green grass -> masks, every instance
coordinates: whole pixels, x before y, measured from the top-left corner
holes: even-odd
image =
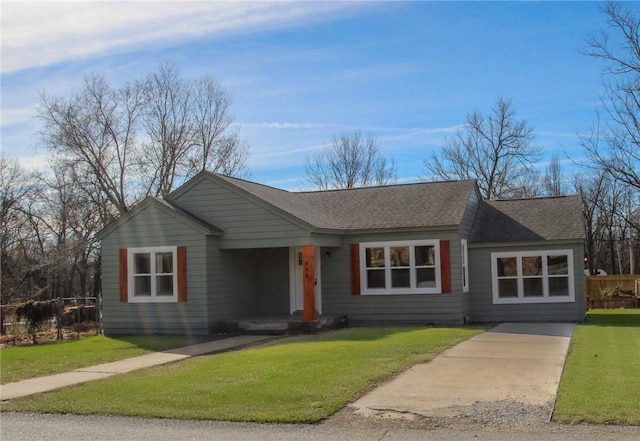
[[[69,371],[83,367],[132,357],[159,350],[163,350],[178,347],[189,343],[186,338],[175,336],[134,336],[115,338],[110,338],[102,336],[96,336],[79,340],[56,343],[49,343],[0,349],[0,382],[3,384],[40,376]]]
[[[482,331],[480,327],[454,328],[351,329],[240,351],[194,358],[181,362],[35,396],[18,399],[3,404],[3,411],[21,411],[142,416],[149,417],[292,423],[316,422],[332,414],[379,382],[419,362],[427,361],[443,350]]]
[[[585,324],[575,327],[570,351],[561,380],[554,416],[555,421],[569,423],[576,423],[580,422],[640,425],[640,310],[590,310]]]

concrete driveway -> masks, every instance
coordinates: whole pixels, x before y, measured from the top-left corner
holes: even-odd
[[[482,423],[502,425],[506,422],[494,420],[526,418],[528,423],[549,422],[570,341],[573,325],[564,323],[506,323],[474,337],[442,353],[429,363],[417,365],[353,403],[350,410],[363,417],[378,416],[410,419],[418,417],[437,418],[451,418],[466,417]]]

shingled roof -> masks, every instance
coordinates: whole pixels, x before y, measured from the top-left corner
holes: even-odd
[[[472,243],[522,242],[548,240],[568,240],[583,239],[585,236],[580,196],[562,196],[556,197],[504,200],[485,201],[480,204],[469,240]]]
[[[475,189],[475,181],[468,180],[394,185],[343,190],[291,192],[244,180],[220,175],[215,175],[223,180],[314,227],[324,229],[351,230],[457,226],[461,221],[470,198]]]

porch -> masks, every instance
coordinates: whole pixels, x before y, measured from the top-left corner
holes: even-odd
[[[333,315],[328,315],[316,314],[314,320],[305,321],[302,312],[297,312],[293,314],[279,314],[248,316],[226,321],[217,322],[213,327],[213,333],[249,334],[272,335],[311,334],[346,327],[348,323],[347,316],[343,314]]]

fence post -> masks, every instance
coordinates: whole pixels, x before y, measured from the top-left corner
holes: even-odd
[[[63,301],[61,295],[58,295],[56,302],[56,341],[62,341],[63,339],[62,329],[63,325],[62,321],[63,305]]]

